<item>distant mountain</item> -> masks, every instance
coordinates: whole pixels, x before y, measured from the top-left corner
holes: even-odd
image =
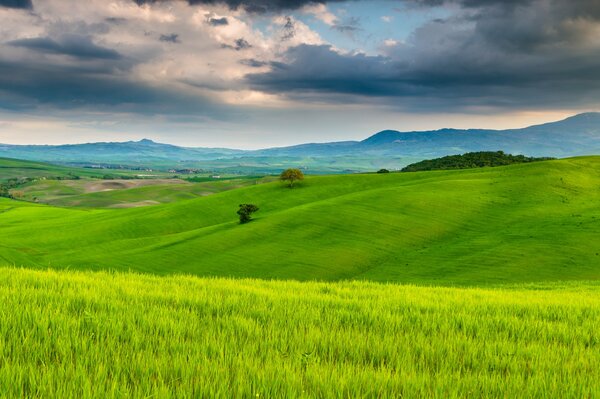
[[[600,153],[600,113],[587,113],[574,116],[558,122],[542,124],[520,129],[499,130],[479,129],[460,130],[456,129],[444,129],[432,131],[410,132],[401,132],[389,130],[383,131],[368,138],[360,143],[361,147],[376,148],[381,148],[394,153],[402,153],[417,156],[441,156],[476,151],[492,151],[501,150],[507,153],[560,157]]]
[[[541,157],[563,157],[581,155],[600,154],[600,113],[584,113],[560,121],[518,129],[500,130],[478,129],[447,129],[405,132],[386,130],[373,135],[362,141],[350,141],[326,143],[312,143],[286,147],[249,151],[219,148],[189,148],[157,143],[147,139],[134,142],[102,143],[50,146],[34,146],[0,145],[0,157],[6,157],[58,163],[87,165],[92,164],[163,168],[184,167],[244,173],[274,173],[288,166],[297,166],[313,173],[332,173],[366,171],[383,167],[397,169],[420,160],[461,153],[481,151],[503,151],[507,153]]]
[[[12,145],[0,144],[0,156],[32,160],[67,163],[72,162],[123,163],[130,163],[137,164],[146,162],[167,161],[186,161],[207,160],[236,155],[245,153],[245,151],[229,149],[209,148],[188,148],[167,144],[157,143],[147,138],[139,141],[117,142],[105,142],[81,144],[61,145]]]

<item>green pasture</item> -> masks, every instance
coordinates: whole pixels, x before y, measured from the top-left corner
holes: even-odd
[[[151,183],[157,181],[149,186],[91,192],[87,192],[86,187],[90,180],[65,181],[47,180],[41,180],[26,184],[18,189],[23,195],[22,199],[62,207],[105,208],[168,203],[201,197],[224,191],[262,183],[272,181],[272,177],[258,177],[253,179],[239,178],[209,179],[196,183],[174,179],[169,184],[165,184],[164,180],[145,180]]]
[[[204,197],[148,207],[129,209],[67,209],[7,200],[0,201],[0,264],[40,268],[110,270],[130,270],[160,274],[181,273],[206,276],[335,281],[349,279],[444,285],[493,285],[506,283],[569,280],[592,280],[600,278],[600,157],[583,157],[545,162],[469,170],[334,176],[310,176],[298,187],[290,189],[277,182],[249,186]],[[238,225],[236,211],[240,203],[253,203],[260,207],[255,220],[246,225]],[[122,195],[115,191],[104,195]]]

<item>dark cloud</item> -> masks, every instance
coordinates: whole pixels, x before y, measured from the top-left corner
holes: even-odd
[[[339,32],[352,36],[356,33],[363,30],[361,27],[359,19],[355,17],[351,17],[345,21],[341,23],[337,23],[331,27]]]
[[[31,0],[0,0],[0,7],[14,8],[19,9],[31,9],[33,8]]]
[[[179,36],[179,35],[174,33],[172,34],[166,34],[168,35],[161,34],[159,38],[160,41],[165,42],[176,43],[180,43]]]
[[[272,93],[283,94],[296,99],[338,102],[359,101],[348,96],[377,98],[384,104],[393,105],[413,110],[428,109],[448,110],[472,107],[522,108],[587,106],[600,103],[600,57],[583,49],[578,51],[529,53],[509,52],[490,48],[487,40],[475,41],[469,31],[449,32],[444,23],[437,29],[428,25],[413,38],[419,45],[394,48],[386,57],[360,54],[340,54],[328,46],[302,45],[288,50],[285,63],[272,63],[270,72],[246,75],[247,82],[255,89]]]
[[[59,40],[55,40],[48,37],[41,37],[15,40],[7,43],[12,46],[25,48],[43,53],[58,54],[66,55],[83,59],[87,58],[110,59],[120,59],[121,55],[117,51],[96,45],[92,42],[91,37],[74,35],[64,35]]]
[[[155,87],[129,79],[117,69],[113,62],[104,61],[99,63],[73,65],[69,66],[43,63],[28,63],[0,60],[0,108],[24,112],[50,112],[54,110],[76,110],[98,112],[136,113],[146,115],[180,115],[207,116],[218,119],[226,119],[231,111],[225,106],[215,104],[209,99],[164,88]],[[15,78],[15,70],[19,70],[18,78]]]
[[[268,65],[271,64],[267,62],[254,59],[245,59],[240,61],[240,64],[251,67],[256,68],[263,67]]]
[[[390,86],[389,82],[393,77],[393,73],[388,66],[386,57],[371,57],[363,55],[342,55],[336,52],[329,45],[301,45],[290,49],[287,53],[288,63],[270,63],[271,71],[267,73],[247,75],[247,79],[254,88],[270,92],[283,93],[306,92],[321,92],[384,96],[396,94],[397,87]]]
[[[229,25],[229,22],[227,18],[225,17],[218,18],[212,17],[207,19],[208,23],[212,26],[225,26]]]
[[[105,21],[111,24],[118,25],[119,25],[123,24],[127,22],[127,20],[126,18],[114,17],[108,17],[110,18],[105,18]]]
[[[200,5],[223,4],[227,5],[230,9],[237,9],[242,8],[251,13],[262,13],[274,11],[297,9],[310,4],[320,4],[352,1],[354,0],[132,0],[139,5],[159,3],[163,2],[180,1],[186,1],[191,5]]]
[[[286,41],[291,39],[296,36],[296,29],[295,24],[293,20],[290,16],[286,16],[286,22],[283,27],[282,30],[281,40]]]
[[[251,48],[252,46],[247,40],[243,38],[240,38],[235,40],[233,45],[226,44],[222,44],[221,47],[223,48],[232,49],[238,51],[245,50]]]
[[[371,57],[360,54],[340,54],[328,46],[301,46],[288,50],[283,64],[271,64],[271,72],[249,74],[246,79],[253,88],[303,99],[311,98],[336,102],[354,101],[347,95],[377,98],[384,103],[413,108],[437,108],[484,107],[521,108],[545,106],[558,107],[587,106],[600,103],[600,46],[597,40],[597,33],[600,28],[600,1],[594,0],[413,0],[412,6],[433,7],[452,3],[457,6],[453,15],[427,22],[415,30],[407,42],[387,49],[384,57]]]

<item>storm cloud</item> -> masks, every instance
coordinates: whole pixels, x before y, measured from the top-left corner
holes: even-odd
[[[0,0],[0,7],[14,8],[19,9],[30,9],[32,8],[32,4],[31,0]]]
[[[146,4],[152,4],[165,2],[184,1],[191,5],[212,5],[225,4],[230,8],[236,10],[242,8],[250,12],[261,13],[272,11],[287,10],[298,9],[307,5],[314,4],[339,3],[352,0],[132,0],[139,5]]]
[[[449,109],[465,107],[486,106],[506,108],[577,105],[600,101],[600,43],[595,39],[600,31],[600,2],[577,0],[570,2],[547,0],[480,1],[472,0],[454,1],[415,1],[418,7],[432,7],[446,3],[456,3],[462,7],[458,13],[425,23],[413,33],[407,42],[387,47],[380,56],[340,52],[329,46],[303,45],[287,50],[283,61],[267,72],[248,74],[247,79],[254,89],[283,94],[292,98],[326,98],[330,101],[347,101],[347,95],[388,98],[382,101],[411,109],[436,107]]]
[[[481,111],[492,113],[577,109],[590,110],[600,105],[600,2],[596,0],[318,0],[223,0],[91,0],[84,2],[76,0],[0,0],[0,111],[18,114],[56,113],[94,120],[97,110],[129,120],[145,120],[148,115],[181,121],[198,117],[229,120],[239,112],[278,117],[284,109],[291,114],[326,109],[333,116],[361,107],[392,115],[416,112],[473,115]],[[248,124],[228,128],[242,131]],[[391,16],[382,24],[382,15]],[[297,117],[301,124],[308,118]]]
[[[14,40],[7,43],[12,46],[26,48],[35,51],[46,53],[62,54],[80,58],[121,59],[121,56],[117,51],[107,48],[99,46],[93,43],[90,37],[74,35],[65,35],[58,40],[54,40],[48,37],[43,37]]]

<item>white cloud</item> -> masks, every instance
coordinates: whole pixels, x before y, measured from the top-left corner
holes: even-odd
[[[323,4],[313,4],[305,6],[301,9],[303,13],[312,15],[316,18],[324,23],[329,26],[335,26],[338,22],[338,17],[334,14],[329,11],[327,7]]]

